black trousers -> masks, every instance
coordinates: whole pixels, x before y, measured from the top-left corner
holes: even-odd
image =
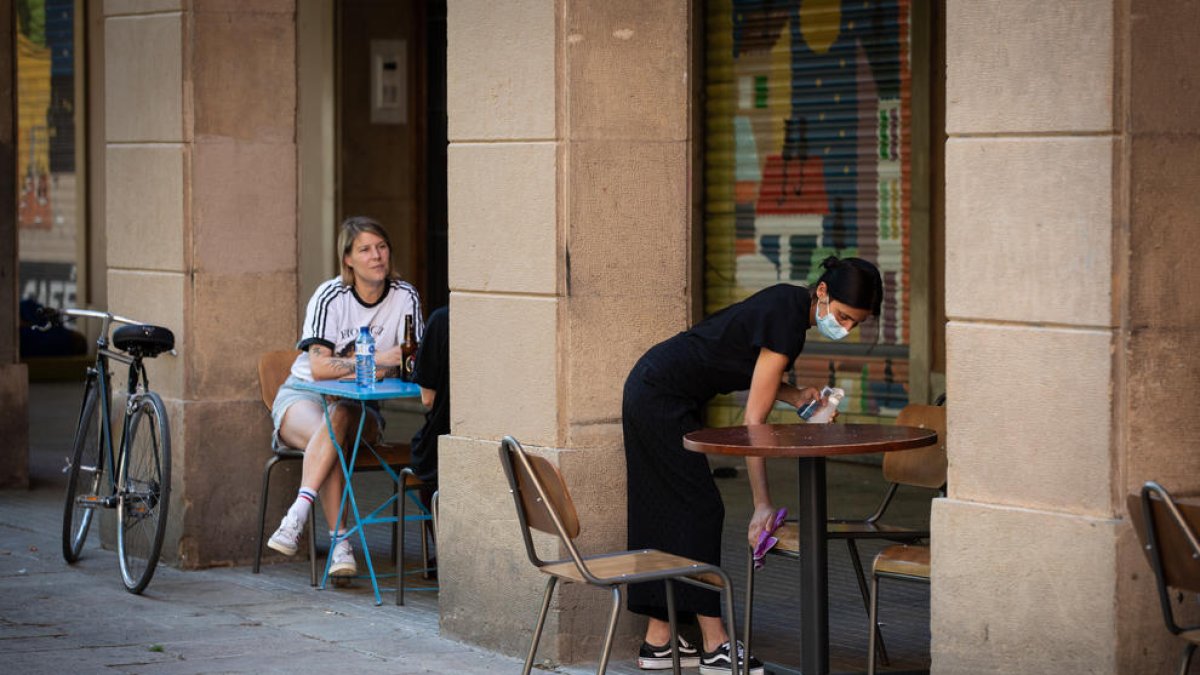
[[[716,565],[720,564],[724,506],[705,455],[683,449],[682,435],[701,428],[703,401],[696,401],[670,387],[669,378],[657,376],[653,363],[644,356],[629,374],[623,393],[623,427],[627,474],[628,547],[632,550],[652,548]],[[719,593],[676,582],[674,589],[680,619],[695,614],[711,617],[721,616]],[[665,586],[663,582],[634,584],[629,587],[627,606],[630,611],[667,621]]]

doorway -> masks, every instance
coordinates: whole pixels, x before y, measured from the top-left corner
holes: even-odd
[[[396,3],[392,0],[341,0],[331,6],[320,0],[301,0],[298,15],[300,190],[300,265],[298,299],[300,316],[311,290],[338,270],[335,224],[354,214],[377,219],[391,235],[394,269],[420,293],[426,314],[448,301],[446,163],[446,0]]]

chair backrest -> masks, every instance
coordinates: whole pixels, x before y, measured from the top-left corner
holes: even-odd
[[[937,489],[945,485],[947,476],[946,431],[946,408],[941,406],[911,404],[904,407],[897,418],[896,424],[935,430],[938,435],[938,441],[935,445],[904,451],[885,453],[883,463],[883,473],[886,480],[895,483]]]
[[[1127,503],[1128,512],[1146,554],[1157,573],[1161,570],[1161,577],[1166,586],[1200,593],[1200,543],[1196,534],[1200,525],[1200,498],[1172,498],[1164,488],[1151,480],[1139,492],[1129,495]]]
[[[290,374],[292,367],[298,352],[294,349],[277,350],[268,352],[262,355],[258,362],[258,371],[262,401],[269,411],[272,407],[278,390]]]
[[[528,454],[517,440],[507,435],[501,443],[500,456],[514,501],[529,557],[533,564],[540,567],[544,563],[537,554],[530,533],[530,528],[558,536],[579,565],[583,564],[572,542],[581,531],[578,515],[568,489],[558,469],[545,458]]]
[[[1147,481],[1139,492],[1129,495],[1127,502],[1128,515],[1133,523],[1139,540],[1155,574],[1161,609],[1167,629],[1175,634],[1196,629],[1200,626],[1181,626],[1176,622],[1170,587],[1200,593],[1200,545],[1196,532],[1200,522],[1200,498],[1175,499],[1160,485],[1153,481]]]

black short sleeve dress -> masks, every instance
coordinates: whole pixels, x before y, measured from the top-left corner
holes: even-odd
[[[696,326],[651,348],[633,367],[623,389],[623,427],[627,474],[628,546],[632,549],[652,548],[719,565],[724,507],[705,456],[683,449],[682,435],[702,427],[703,407],[714,395],[748,389],[759,352],[764,347],[788,357],[789,365],[801,352],[810,323],[810,294],[807,288],[786,283],[767,288],[705,319]],[[634,584],[629,588],[628,607],[632,612],[667,620],[663,583]],[[676,606],[681,616],[691,613],[720,617],[719,596],[686,584],[675,584]]]

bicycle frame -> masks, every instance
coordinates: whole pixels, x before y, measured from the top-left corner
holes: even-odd
[[[125,440],[128,436],[130,419],[128,414],[123,415],[121,443],[114,446],[111,401],[111,383],[109,379],[109,359],[128,365],[126,413],[135,406],[142,392],[149,390],[148,378],[142,359],[108,349],[108,337],[113,322],[134,325],[141,322],[104,312],[70,309],[62,312],[70,316],[102,319],[102,325],[97,341],[96,361],[87,374],[89,387],[94,379],[100,391],[99,398],[101,421],[102,451],[104,455],[105,468],[104,472],[110,496],[118,496],[117,473],[125,448]],[[85,411],[81,407],[80,416]]]

